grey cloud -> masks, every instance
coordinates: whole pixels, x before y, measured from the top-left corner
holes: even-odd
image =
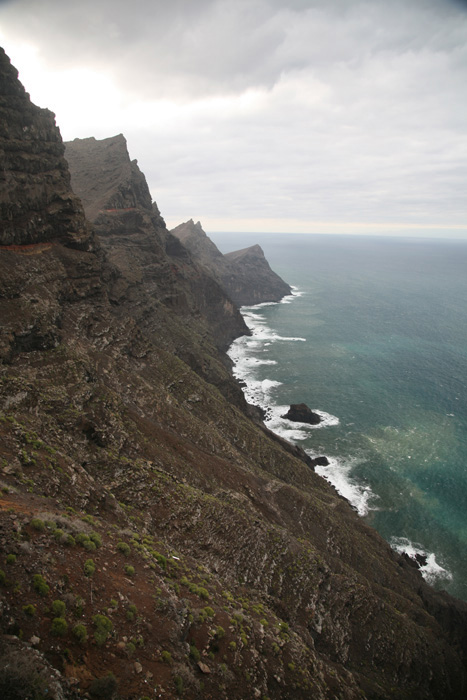
[[[16,0],[0,7],[0,23],[11,37],[35,42],[51,67],[88,66],[111,77],[123,92],[125,105],[170,97],[181,105],[174,122],[132,123],[123,112],[116,115],[112,131],[125,131],[133,158],[137,157],[160,207],[167,219],[232,216],[375,221],[386,220],[426,223],[466,222],[465,183],[467,176],[467,91],[467,41],[466,6],[459,0],[293,0],[134,0],[131,4],[117,0],[83,0],[75,5],[56,0]],[[99,137],[111,135],[89,102],[89,120],[96,118],[92,133],[67,134],[67,138],[92,135]],[[239,102],[251,93],[253,104]],[[212,98],[227,99],[223,108]],[[88,105],[85,93],[75,99]]]

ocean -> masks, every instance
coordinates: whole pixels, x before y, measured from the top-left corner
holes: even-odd
[[[241,309],[253,335],[236,340],[229,352],[235,364],[235,375],[245,382],[247,399],[267,410],[267,427],[303,447],[310,456],[327,456],[330,465],[316,468],[396,550],[423,557],[422,575],[433,585],[467,601],[467,241],[364,236],[275,234],[217,234],[209,235],[223,253],[260,243],[272,268],[295,289],[292,295],[277,303]],[[316,428],[281,419],[290,404],[303,402],[323,417]]]

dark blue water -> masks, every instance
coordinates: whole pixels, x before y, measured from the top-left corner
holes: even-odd
[[[418,550],[429,557],[423,572],[429,582],[467,600],[467,241],[341,236],[258,234],[213,234],[212,239],[224,253],[259,242],[273,268],[301,293],[288,302],[249,310],[247,320],[255,331],[253,339],[240,341],[236,349],[239,376],[249,381],[250,398],[270,408],[270,426],[303,446],[311,455],[326,454],[332,465],[319,470],[394,547],[413,553]],[[318,429],[302,428],[280,419],[283,406],[304,401],[325,418]]]

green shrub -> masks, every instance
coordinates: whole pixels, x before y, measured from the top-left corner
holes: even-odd
[[[43,576],[39,574],[35,574],[33,577],[33,587],[39,594],[44,596],[48,594],[50,588]]]
[[[130,576],[132,576],[135,574],[135,570],[133,566],[129,565],[125,565],[124,569],[126,574]]]
[[[4,571],[0,569],[0,585],[6,585],[6,575]]]
[[[225,631],[223,627],[221,626],[217,626],[215,633],[215,635],[219,640],[223,638],[225,635]]]
[[[65,541],[64,539],[64,544],[71,547],[76,545],[76,541],[72,534],[68,534],[66,537]]]
[[[131,550],[130,546],[126,543],[122,541],[119,541],[116,546],[117,551],[121,552],[122,553],[126,556],[130,554]]]
[[[130,656],[134,655],[133,654],[136,650],[136,645],[134,644],[135,643],[131,641],[127,643],[125,649],[128,655]]]
[[[190,657],[197,663],[200,659],[201,655],[195,644],[194,643],[190,645]]]
[[[31,527],[38,531],[44,531],[46,527],[46,526],[43,520],[37,518],[33,518],[30,522]]]
[[[165,650],[164,649],[161,653],[161,658],[163,662],[170,664],[172,660],[172,656],[171,653]]]
[[[93,622],[96,628],[94,634],[95,642],[100,646],[106,641],[109,635],[113,629],[113,625],[110,619],[104,615],[100,614],[96,614],[93,618]]]
[[[198,587],[197,594],[198,596],[204,600],[208,600],[209,598],[209,593],[206,588],[202,587]]]
[[[64,617],[66,610],[66,606],[64,602],[60,600],[54,600],[52,604],[52,610],[53,614],[57,617]]]
[[[32,604],[27,604],[22,607],[23,612],[28,616],[33,617],[35,616],[36,612],[36,607]]]
[[[178,695],[182,695],[183,694],[184,686],[183,679],[179,676],[177,675],[174,680],[176,691]]]
[[[68,626],[66,620],[62,617],[57,617],[53,619],[51,627],[51,634],[58,636],[65,636],[68,630]]]
[[[89,693],[92,698],[111,698],[115,693],[117,689],[118,685],[117,681],[115,677],[111,672],[105,676],[101,678],[93,680],[89,688]]]
[[[91,576],[95,573],[96,567],[95,562],[91,559],[87,559],[84,564],[84,571],[85,575],[90,577]]]
[[[90,540],[95,544],[96,548],[102,546],[102,539],[99,533],[95,532],[91,532],[89,536]]]
[[[6,563],[9,564],[14,564],[16,561],[16,555],[11,553],[12,554],[8,554],[6,558]]]
[[[80,644],[82,644],[86,643],[88,638],[87,631],[85,625],[80,623],[80,624],[75,625],[72,630],[73,635]]]
[[[63,529],[58,528],[54,530],[53,534],[55,539],[58,541],[62,540],[65,534],[63,530]]]
[[[77,543],[84,546],[84,543],[90,541],[90,540],[89,536],[85,533],[84,533],[81,532],[76,535],[75,539]]]
[[[86,550],[91,552],[96,550],[96,546],[94,542],[89,538],[83,542],[82,545]]]
[[[161,567],[165,570],[167,567],[167,560],[165,556],[156,551],[152,551],[157,561]]]
[[[74,602],[74,614],[76,617],[80,617],[83,613],[84,606],[85,602],[84,599],[79,596],[78,595]]]
[[[210,607],[208,606],[204,608],[204,610],[205,614],[209,617],[214,617],[215,613],[213,609]]]
[[[128,621],[133,621],[137,613],[137,609],[136,605],[131,604],[133,605],[130,605],[126,613],[126,617]]]

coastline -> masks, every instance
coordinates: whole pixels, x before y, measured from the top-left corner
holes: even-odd
[[[279,301],[241,307],[240,311],[251,333],[251,336],[242,336],[233,341],[227,352],[233,363],[233,375],[239,382],[248,402],[261,408],[265,414],[264,423],[269,430],[293,444],[308,440],[314,431],[340,425],[339,418],[318,408],[312,407],[313,412],[317,413],[322,420],[319,424],[313,425],[291,421],[283,417],[290,406],[277,402],[277,389],[283,383],[274,379],[257,377],[257,370],[262,367],[276,366],[278,361],[267,358],[268,349],[272,343],[286,343],[307,342],[307,339],[299,336],[282,336],[269,326],[265,317],[261,312],[264,308],[286,304],[291,304],[306,293],[291,284],[292,293]],[[351,474],[360,461],[358,456],[337,457],[326,453],[329,464],[325,466],[315,466],[313,471],[330,483],[340,495],[344,497],[361,517],[368,517],[372,511],[378,510],[380,497],[368,484],[360,483]],[[412,541],[405,537],[393,536],[386,540],[395,552],[406,556],[414,567],[418,568],[426,581],[431,584],[452,580],[452,573],[437,562],[435,553],[427,551],[420,543]],[[313,459],[320,455],[312,448],[305,448],[305,452]],[[295,400],[299,401],[302,397],[297,396]]]

